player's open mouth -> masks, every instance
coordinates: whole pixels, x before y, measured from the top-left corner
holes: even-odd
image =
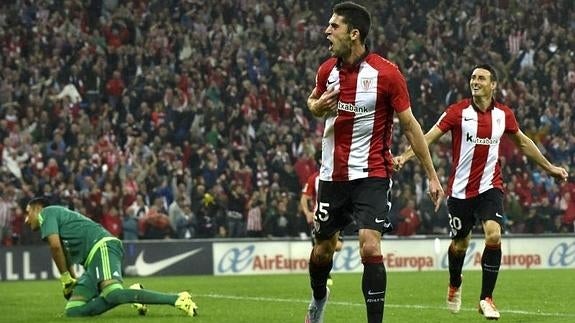
[[[329,47],[328,47],[330,51],[333,49],[333,42],[332,41],[328,39],[329,45]]]

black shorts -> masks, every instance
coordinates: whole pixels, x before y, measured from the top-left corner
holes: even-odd
[[[335,232],[343,230],[348,224],[355,222],[358,229],[370,229],[382,232],[388,232],[393,229],[388,217],[391,206],[390,198],[391,180],[387,178],[366,178],[349,181],[319,181],[319,185],[317,203],[318,203],[315,214],[314,225],[315,237],[320,240],[329,239]]]
[[[500,189],[493,188],[469,199],[459,199],[451,197],[447,198],[447,204],[449,212],[449,223],[451,230],[450,234],[452,238],[465,238],[470,232],[479,219],[482,223],[488,220],[492,220],[498,222],[502,227],[503,223],[503,193]]]

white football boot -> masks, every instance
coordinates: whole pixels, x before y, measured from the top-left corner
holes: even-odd
[[[330,289],[326,287],[326,293],[325,297],[321,300],[315,300],[312,295],[312,299],[308,307],[308,311],[305,318],[305,323],[323,323],[325,308],[330,293]]]
[[[479,304],[479,313],[483,315],[486,319],[491,320],[497,320],[500,318],[500,314],[495,305],[491,297],[486,297],[485,299],[480,301]]]

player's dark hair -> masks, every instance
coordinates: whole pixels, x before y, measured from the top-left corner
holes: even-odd
[[[34,205],[39,205],[43,208],[50,205],[49,201],[47,198],[43,197],[35,197],[31,199],[27,204],[31,206]]]
[[[358,29],[360,33],[360,41],[364,43],[369,33],[371,25],[371,16],[367,9],[360,5],[350,1],[346,1],[335,5],[333,9],[333,13],[343,17],[343,21],[349,26],[349,30]]]
[[[472,70],[470,75],[472,74],[475,69],[484,69],[490,72],[491,76],[491,80],[495,82],[498,82],[497,72],[496,71],[491,65],[487,64],[479,64],[475,66],[474,66]]]

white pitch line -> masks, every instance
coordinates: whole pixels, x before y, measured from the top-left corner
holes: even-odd
[[[193,296],[221,299],[225,299],[245,301],[259,301],[285,303],[301,303],[305,304],[309,303],[309,300],[262,297],[252,297],[217,294],[197,294]],[[500,310],[503,313],[510,313],[522,315],[528,315],[552,317],[575,317],[575,314],[567,313],[555,313],[537,312],[518,310]],[[392,304],[386,303],[385,307],[397,308],[420,309],[441,310],[446,309],[443,307],[412,304]],[[333,305],[350,306],[358,306],[362,307],[366,304],[360,303],[338,301],[330,301],[329,303]],[[464,311],[477,311],[477,308],[460,308]]]

